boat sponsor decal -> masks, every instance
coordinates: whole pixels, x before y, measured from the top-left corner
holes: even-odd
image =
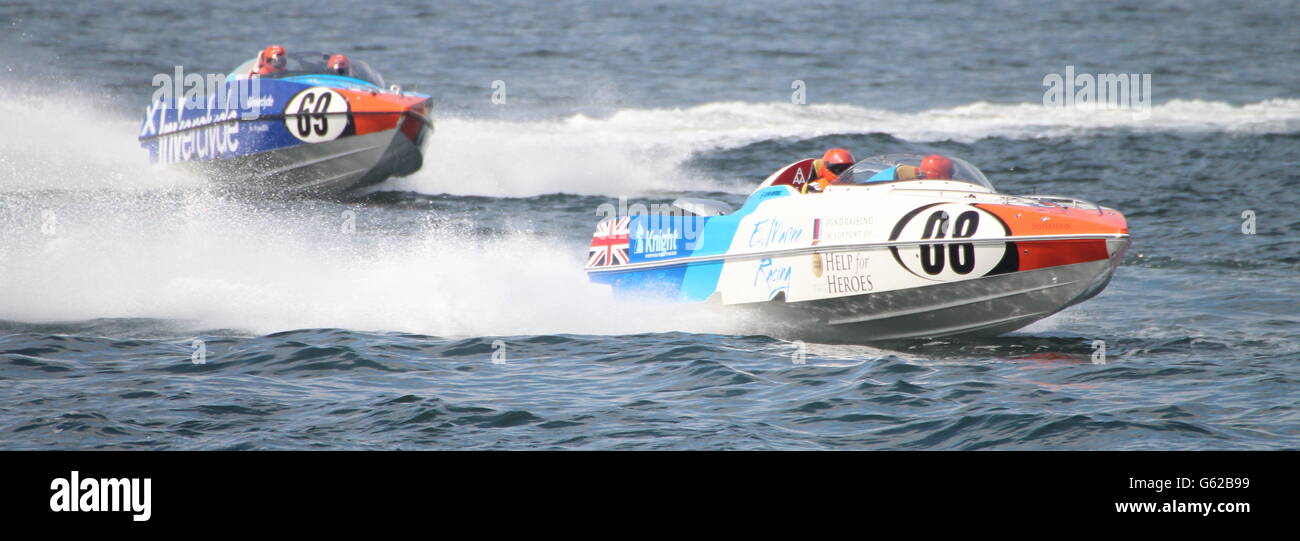
[[[792,271],[791,267],[788,263],[776,262],[771,258],[764,258],[759,261],[751,287],[766,292],[766,297],[769,301],[779,293],[789,290]]]
[[[976,240],[1009,236],[1011,231],[998,217],[973,205],[957,203],[938,203],[919,207],[899,219],[890,237],[890,241],[934,240],[939,242],[889,248],[897,262],[912,274],[928,280],[944,282],[986,276],[1006,267],[1000,264],[1011,254],[1015,254],[1013,243],[1007,242],[978,243],[972,242],[951,242],[960,239]]]
[[[307,85],[288,79],[260,79],[255,92],[240,100],[230,99],[224,107],[220,100],[209,98],[207,103],[194,104],[189,100],[155,101],[146,109],[139,133],[140,145],[149,151],[151,161],[164,164],[185,161],[204,161],[244,156],[317,142],[323,142],[398,128],[408,109],[417,114],[425,114],[420,96],[396,96]],[[247,80],[227,81],[224,92],[235,93]],[[412,121],[405,124],[414,130],[423,124]]]
[[[275,101],[274,97],[270,95],[264,95],[248,99],[248,107],[255,109],[270,109],[274,107]]]
[[[702,228],[702,217],[685,217],[675,214],[631,216],[630,262],[640,262],[657,259],[670,258],[689,253],[699,236],[697,232]]]
[[[638,225],[636,232],[632,237],[632,249],[634,253],[645,259],[654,259],[678,255],[677,246],[678,235],[672,231],[651,231]]]
[[[209,96],[206,106],[189,99],[177,99],[170,101],[154,101],[147,107],[139,136],[153,138],[152,155],[156,163],[171,163],[190,160],[205,160],[238,153],[241,147],[240,126],[236,121],[242,116],[238,109],[221,109],[216,107],[227,100],[218,100],[216,94]],[[243,100],[250,104],[256,103],[256,97]]]
[[[827,294],[835,296],[870,292],[875,289],[868,272],[870,257],[866,252],[834,252],[823,254],[824,260],[822,264],[824,276],[817,274],[816,278],[821,278]]]
[[[794,177],[791,180],[790,184],[797,189],[801,189],[804,183],[806,183],[807,179],[802,168],[796,168]]]
[[[818,220],[820,227],[820,241],[829,244],[846,244],[861,243],[870,241],[874,231],[874,216],[838,216]]]
[[[754,250],[765,250],[776,249],[799,245],[804,237],[805,227],[777,218],[765,218],[754,221],[748,233],[746,243],[747,248]]]
[[[797,192],[802,191],[803,185],[807,182],[812,179],[813,162],[814,158],[809,158],[791,164],[779,171],[775,173],[764,182],[768,186],[790,186]]]
[[[292,136],[278,117],[282,110],[275,105],[282,104],[303,87],[298,84],[268,79],[253,86],[256,92],[241,99],[219,100],[210,98],[206,103],[195,104],[189,100],[155,101],[146,109],[139,136],[141,146],[149,151],[151,162],[165,164],[188,161],[205,161],[242,156],[303,143]],[[236,93],[248,80],[226,82],[225,93]]]
[[[224,83],[221,91],[210,92],[205,100],[197,96],[157,98],[147,107],[138,137],[144,139],[167,135],[193,129],[204,128],[211,125],[231,122],[238,119],[255,118],[274,105],[275,99],[271,94],[263,92],[264,85],[258,84],[249,85],[247,80]],[[272,91],[276,86],[268,83],[265,87],[266,92]]]
[[[239,152],[240,148],[240,124],[236,122],[225,122],[236,117],[237,111],[227,111],[212,115],[209,110],[204,115],[180,122],[162,123],[167,130],[156,141],[154,162],[164,164],[197,159],[205,160]]]
[[[334,140],[344,133],[350,120],[348,99],[338,92],[330,88],[317,86],[305,89],[293,96],[286,107],[284,121],[289,133],[299,140],[310,143],[316,143]]]
[[[767,202],[790,196],[795,192],[788,186],[771,186],[755,191],[741,208],[730,214],[705,219],[701,240],[690,255],[695,256],[708,256],[725,254],[732,250],[747,229],[744,225],[757,210]],[[689,264],[683,278],[680,298],[689,301],[703,301],[709,299],[718,291],[722,273],[725,265],[720,261]]]
[[[587,267],[600,267],[628,263],[629,235],[629,217],[605,220],[598,224],[591,242]]]

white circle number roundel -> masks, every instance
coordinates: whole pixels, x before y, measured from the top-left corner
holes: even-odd
[[[324,87],[313,87],[304,90],[293,96],[286,107],[284,120],[289,132],[299,140],[312,143],[334,140],[343,134],[349,122],[349,104],[344,96],[332,89]]]
[[[900,246],[895,253],[900,263],[914,274],[923,278],[939,281],[950,281],[983,276],[999,264],[1006,251],[1006,243],[952,242],[961,239],[979,240],[1004,237],[1007,233],[1000,221],[987,211],[965,204],[939,204],[927,208],[906,218],[906,222],[899,224],[901,230],[894,240],[909,241],[935,240],[940,242]]]

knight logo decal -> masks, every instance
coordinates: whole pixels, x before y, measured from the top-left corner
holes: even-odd
[[[645,227],[640,220],[633,228],[630,240],[632,252],[642,259],[653,259],[674,256],[678,254],[678,240],[682,237],[678,234],[679,230],[671,220],[655,220],[660,227]]]
[[[942,282],[960,280],[1001,273],[1007,266],[1004,261],[1015,256],[1014,242],[952,242],[961,239],[995,239],[1010,236],[1010,230],[998,217],[973,205],[953,203],[925,205],[912,211],[900,219],[890,237],[890,241],[936,240],[941,242],[904,245],[890,248],[896,261],[914,275],[930,280]]]
[[[801,188],[807,179],[804,175],[803,169],[799,167],[796,167],[794,176],[790,184],[796,188]]]
[[[310,143],[316,143],[334,140],[343,135],[350,122],[349,115],[350,106],[345,96],[332,89],[324,87],[312,87],[295,94],[288,103],[284,111],[285,115],[284,122],[290,133],[299,140]]]

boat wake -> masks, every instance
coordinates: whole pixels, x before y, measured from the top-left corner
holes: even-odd
[[[201,186],[204,180],[175,170],[151,166],[145,153],[136,141],[139,125],[137,120],[107,110],[93,99],[82,96],[38,93],[19,91],[0,103],[0,166],[0,192],[55,190],[154,190]]]
[[[611,302],[609,289],[588,283],[581,269],[586,254],[580,246],[567,247],[550,236],[523,229],[485,235],[471,224],[420,215],[405,223],[387,223],[381,211],[334,204],[272,207],[195,192],[179,194],[95,194],[89,196],[36,194],[3,199],[0,217],[0,320],[31,322],[88,320],[99,318],[158,318],[185,322],[192,329],[237,329],[259,334],[298,328],[341,328],[408,332],[444,336],[468,336],[567,333],[617,334],[686,329],[703,332],[732,330],[731,324],[704,312],[686,315],[672,307],[649,304],[633,309]]]

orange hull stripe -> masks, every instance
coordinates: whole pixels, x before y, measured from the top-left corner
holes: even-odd
[[[356,135],[362,135],[397,128],[406,111],[411,110],[424,114],[423,98],[396,96],[349,90],[337,90],[347,97],[351,111],[382,112],[392,111],[392,115],[382,114],[353,115],[353,121]]]
[[[1015,242],[1019,260],[1019,271],[1025,271],[1057,266],[1107,259],[1109,255],[1106,241],[1101,239],[1083,240],[1027,241]]]
[[[1014,205],[984,204],[976,205],[998,216],[1010,229],[1011,234],[1020,236],[1037,235],[1081,234],[1128,234],[1127,222],[1123,215],[1116,211],[1107,209],[1100,213],[1095,210],[1074,208],[1046,207],[1039,208]]]

